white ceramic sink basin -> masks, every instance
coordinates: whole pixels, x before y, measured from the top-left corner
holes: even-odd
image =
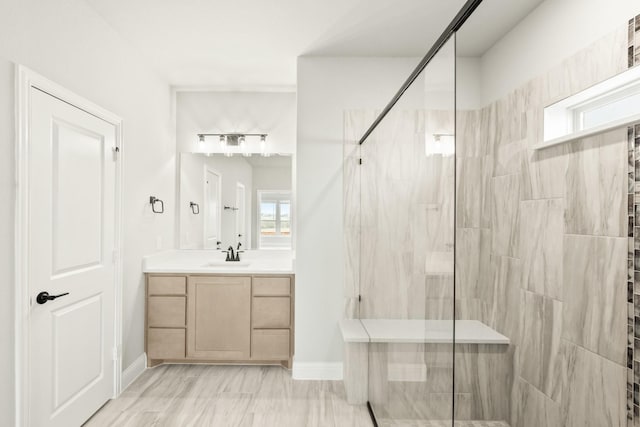
[[[250,261],[213,261],[207,263],[202,266],[205,267],[223,267],[227,268],[242,267],[247,267],[251,264]]]

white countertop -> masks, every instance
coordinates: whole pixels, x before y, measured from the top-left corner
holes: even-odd
[[[363,328],[371,343],[453,343],[453,320],[420,320],[398,319],[360,319]],[[510,344],[510,339],[479,321],[473,320],[455,320],[455,344]],[[353,325],[354,320],[340,321],[341,328],[345,342],[368,342],[360,340],[362,332],[357,329],[357,325]]]
[[[226,254],[215,250],[171,250],[143,257],[142,267],[143,273],[163,273],[204,274],[208,273],[219,274],[294,274],[295,268],[294,252],[290,250],[248,250],[241,254],[241,263],[225,262]],[[220,265],[211,266],[210,263],[216,263]]]

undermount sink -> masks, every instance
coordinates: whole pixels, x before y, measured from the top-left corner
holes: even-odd
[[[202,266],[205,267],[227,267],[231,268],[236,267],[247,267],[251,264],[250,261],[213,261],[207,263]]]

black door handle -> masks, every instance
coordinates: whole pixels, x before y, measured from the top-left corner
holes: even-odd
[[[37,295],[36,300],[38,304],[44,304],[48,301],[51,301],[63,296],[65,296],[69,294],[68,292],[62,294],[56,295],[49,295],[49,293],[45,291],[44,291],[42,292],[41,292]]]

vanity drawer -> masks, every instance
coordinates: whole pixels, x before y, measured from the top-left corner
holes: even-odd
[[[163,329],[149,328],[147,332],[147,356],[152,359],[180,359],[185,357],[185,329]]]
[[[253,280],[253,296],[289,296],[291,291],[290,286],[290,278],[286,277],[255,277]]]
[[[252,342],[251,355],[254,360],[287,360],[290,356],[290,329],[273,329],[263,330],[257,329],[252,331]]]
[[[151,276],[148,280],[148,295],[186,295],[186,277],[182,276]]]
[[[252,326],[255,328],[290,328],[290,297],[254,297],[252,307]]]
[[[171,297],[169,296],[150,296],[148,299],[148,327],[184,327],[186,323],[186,297],[182,296]]]

